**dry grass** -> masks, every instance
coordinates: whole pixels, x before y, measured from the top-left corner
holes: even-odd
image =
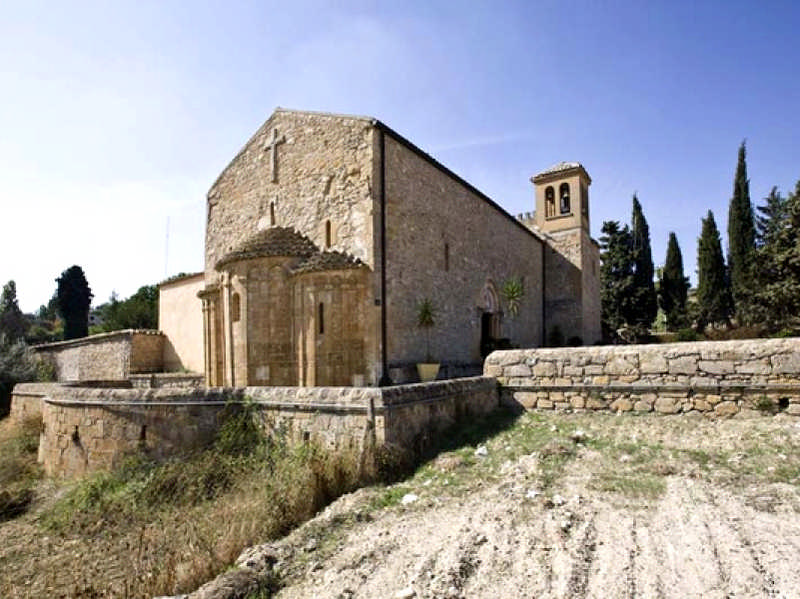
[[[230,417],[212,448],[161,464],[136,455],[115,472],[97,474],[56,492],[54,498],[36,513],[0,526],[0,563],[5,564],[0,579],[0,597],[141,597],[189,592],[227,568],[244,548],[282,535],[310,517],[336,497],[362,483],[356,456],[327,453],[312,445],[293,447],[279,441],[267,441],[254,426],[252,416],[245,411]]]
[[[35,488],[42,475],[41,468],[36,464],[37,451],[41,426],[41,418],[30,418],[19,424],[7,418],[0,423],[0,522],[19,516],[27,510],[35,494]]]

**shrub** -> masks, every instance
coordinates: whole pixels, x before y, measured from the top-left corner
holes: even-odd
[[[690,328],[679,329],[676,336],[676,340],[680,342],[692,342],[698,340],[698,334],[694,329]]]

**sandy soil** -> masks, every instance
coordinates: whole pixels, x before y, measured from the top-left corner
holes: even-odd
[[[777,416],[716,422],[685,417],[632,417],[626,421],[564,416],[535,417],[534,426],[549,427],[568,451],[570,438],[577,438],[575,454],[566,457],[556,477],[543,472],[553,439],[534,452],[513,456],[513,439],[504,433],[487,443],[486,455],[467,459],[472,448],[442,456],[395,489],[364,489],[341,499],[281,542],[246,551],[239,563],[253,565],[274,562],[285,584],[278,598],[474,597],[653,597],[657,598],[800,597],[800,493],[798,459],[800,428],[796,420]],[[628,481],[605,490],[597,482],[599,473],[617,483]],[[400,500],[386,507],[376,507],[376,502],[401,495]]]

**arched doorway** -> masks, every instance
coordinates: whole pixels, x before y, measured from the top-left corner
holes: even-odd
[[[491,280],[487,280],[481,293],[479,308],[481,312],[481,319],[480,354],[482,359],[484,358],[495,349],[497,340],[501,337],[501,319],[502,315],[497,290],[494,284]]]

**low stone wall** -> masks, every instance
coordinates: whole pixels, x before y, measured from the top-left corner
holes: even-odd
[[[499,351],[491,354],[484,363],[484,375],[496,377],[501,387],[501,402],[526,408],[550,409],[599,410],[673,413],[695,411],[709,415],[730,416],[745,410],[784,411],[789,414],[800,415],[800,338],[686,343]]]
[[[21,422],[28,418],[34,418],[41,417],[42,413],[42,404],[44,397],[60,388],[60,383],[19,383],[14,386],[12,393],[9,417],[16,422]]]
[[[133,388],[139,388],[150,389],[161,388],[184,389],[188,388],[197,389],[204,387],[205,380],[203,375],[194,373],[154,373],[152,374],[139,374],[130,376],[129,380]]]
[[[54,366],[57,380],[61,382],[77,381],[114,380],[127,380],[130,374],[156,372],[163,370],[162,363],[164,337],[159,331],[143,330],[125,330],[101,334],[74,340],[38,345],[33,348],[40,359],[50,362]]]
[[[385,388],[257,387],[230,389],[189,389],[185,388],[133,389],[92,388],[63,385],[49,391],[44,399],[43,432],[39,457],[49,475],[70,477],[113,467],[129,452],[145,450],[158,457],[166,457],[209,442],[217,431],[226,401],[253,402],[265,430],[295,443],[312,441],[333,450],[365,450],[381,445],[390,445],[413,451],[423,451],[441,431],[461,420],[482,415],[497,408],[499,403],[496,381],[486,376]]]

